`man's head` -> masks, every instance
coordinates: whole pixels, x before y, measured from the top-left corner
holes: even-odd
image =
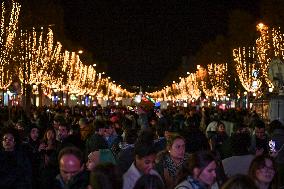
[[[55,130],[59,130],[58,129],[60,125],[64,125],[65,124],[65,120],[63,116],[59,115],[56,115],[54,118],[53,122],[53,126]]]
[[[103,136],[105,133],[105,122],[97,120],[95,120],[93,124],[94,124],[95,132],[99,135]]]
[[[65,147],[67,148],[63,148],[59,153],[58,158],[59,164],[60,174],[65,184],[66,184],[71,181],[70,180],[84,169],[83,160],[83,154],[78,148],[74,147]]]
[[[16,147],[16,144],[20,143],[19,142],[19,138],[17,130],[16,130],[13,128],[4,128],[2,131],[1,135],[2,141],[2,146],[5,152],[6,151],[14,151]]]
[[[84,128],[88,126],[88,120],[86,118],[82,118],[79,120],[79,124],[80,128]]]
[[[63,140],[68,137],[68,134],[69,130],[67,126],[65,125],[59,125],[58,133],[59,135],[59,139],[62,140]]]
[[[109,137],[109,136],[113,135],[114,132],[113,123],[109,121],[107,121],[105,125],[105,131],[104,135],[105,137]]]
[[[256,138],[263,139],[265,138],[265,123],[261,120],[255,120],[252,124],[255,129],[255,134]]]

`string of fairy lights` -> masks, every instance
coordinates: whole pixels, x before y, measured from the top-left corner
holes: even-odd
[[[21,7],[19,3],[12,1],[12,7],[9,18],[5,17],[6,13],[10,11],[6,10],[4,2],[2,2],[1,6],[2,12],[1,16],[0,33],[0,45],[1,43],[0,50],[0,87],[1,89],[5,89],[12,83],[14,72],[14,58],[11,54],[13,53],[13,44],[15,40],[16,36],[16,32],[18,28],[18,19],[20,11],[20,7]],[[7,24],[4,23],[9,23]]]
[[[5,91],[11,84],[16,77],[23,83],[36,86],[42,88],[44,94],[50,97],[54,91],[64,91],[72,94],[81,95],[87,94],[100,97],[104,99],[114,99],[118,100],[124,97],[133,97],[135,93],[131,93],[112,81],[102,73],[98,73],[93,66],[87,65],[82,62],[78,53],[66,50],[61,43],[55,40],[54,34],[51,28],[33,28],[29,30],[21,30],[18,23],[21,5],[13,0],[11,0],[12,4],[10,10],[6,9],[5,2],[2,2],[1,7],[0,40],[0,88]],[[269,63],[276,57],[283,61],[284,51],[284,35],[279,28],[273,28],[261,23],[256,28],[260,35],[256,40],[254,46],[248,47],[240,47],[233,49],[232,53],[234,66],[240,82],[245,90],[250,93],[255,93],[257,97],[262,95],[266,92],[267,88],[275,88],[273,84],[268,78]],[[190,73],[185,77],[180,78],[179,82],[172,81],[172,84],[164,87],[159,91],[152,92],[147,94],[156,100],[161,101],[174,100],[196,100],[200,97],[202,92],[208,97],[219,99],[227,95],[227,89],[229,88],[228,73],[228,68],[226,63],[221,64],[213,63],[204,68],[198,65],[196,72]]]
[[[284,35],[279,28],[269,28],[266,24],[261,23],[256,26],[257,31],[261,34],[257,40],[256,38],[255,46],[249,47],[240,47],[233,49],[232,53],[234,66],[240,82],[247,93],[252,93],[253,96],[260,97],[269,89],[273,89],[275,87],[268,76],[269,63],[274,59],[283,60],[284,58]],[[179,83],[173,83],[172,86],[167,86],[160,90],[151,93],[147,93],[148,95],[157,100],[167,100],[171,99],[176,100],[192,100],[196,99],[200,96],[201,90],[207,98],[212,97],[215,99],[219,99],[227,96],[227,89],[229,88],[227,63],[223,64],[213,64],[207,65],[207,69],[198,65],[196,73],[187,73],[190,75],[196,75],[189,81],[189,76],[186,78],[181,78]],[[186,88],[185,85],[191,85],[192,82],[196,83],[196,87]],[[175,90],[179,87],[179,91]],[[194,96],[191,94],[197,94]],[[237,97],[240,97],[239,93]]]
[[[20,30],[18,26],[18,19],[20,12],[20,4],[12,0],[12,7],[10,11],[6,10],[5,3],[1,3],[2,12],[1,17],[0,30],[0,88],[6,90],[12,82],[15,76],[23,83],[42,88],[44,95],[51,97],[52,93],[58,91],[63,91],[77,95],[87,95],[95,96],[99,95],[105,99],[120,99],[123,97],[131,97],[135,94],[129,92],[118,85],[111,81],[109,77],[103,77],[102,73],[98,73],[93,66],[85,65],[80,59],[79,54],[65,50],[61,43],[55,40],[54,34],[51,28],[33,28],[29,30]],[[7,17],[7,11],[10,12],[9,17]],[[8,18],[10,22],[6,22]]]

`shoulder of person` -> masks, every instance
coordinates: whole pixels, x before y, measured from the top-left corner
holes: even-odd
[[[192,185],[186,180],[185,180],[179,184],[174,188],[176,189],[193,189]]]

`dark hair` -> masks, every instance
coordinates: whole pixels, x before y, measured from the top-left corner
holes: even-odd
[[[215,157],[211,152],[207,151],[198,151],[200,152],[193,153],[193,154],[189,156],[188,163],[188,167],[191,172],[192,173],[193,173],[193,169],[196,168],[203,169],[207,167],[212,161],[215,161]]]
[[[83,164],[83,154],[81,150],[78,148],[73,146],[71,147],[66,147],[61,150],[60,151],[58,157],[58,162],[60,162],[60,159],[65,155],[74,155],[79,160],[81,165]]]
[[[256,185],[250,177],[246,175],[236,175],[232,177],[220,188],[223,189],[258,189]]]
[[[221,126],[222,124],[225,128],[225,125],[222,121],[218,120],[217,123],[217,127]]]
[[[125,139],[126,143],[130,144],[134,144],[136,141],[138,136],[137,131],[136,129],[127,129],[125,135]]]
[[[99,129],[105,128],[105,122],[103,121],[98,120],[94,120],[93,124],[95,131],[99,131]]]
[[[134,188],[132,189],[165,189],[164,182],[163,184],[162,180],[156,175],[147,174],[142,176],[136,181]]]
[[[272,188],[277,188],[277,175],[276,173],[277,169],[275,161],[271,156],[267,155],[259,155],[261,156],[256,156],[251,163],[249,168],[248,175],[255,181],[257,180],[256,175],[256,171],[265,167],[266,165],[265,160],[267,159],[271,161],[272,162],[275,173],[274,177],[271,183],[269,184],[274,187],[270,187]]]
[[[56,140],[56,132],[54,128],[52,127],[48,127],[50,128],[47,128],[45,132],[43,137],[43,141],[46,142],[47,140],[47,135],[48,131],[52,131],[54,135],[53,143],[54,142],[55,144]]]
[[[1,142],[2,140],[4,136],[4,135],[9,134],[13,135],[14,139],[14,141],[16,145],[15,147],[19,145],[21,141],[20,140],[19,134],[17,130],[15,128],[9,127],[4,127],[1,131]]]
[[[134,154],[138,156],[139,160],[140,159],[147,156],[154,154],[158,153],[157,152],[156,148],[153,142],[151,143],[144,143],[140,141],[139,141],[135,143],[134,150]]]
[[[269,125],[269,132],[271,133],[276,129],[284,129],[284,127],[282,123],[278,120],[273,120]]]
[[[188,175],[193,176],[193,170],[196,168],[203,170],[205,168],[213,161],[217,162],[216,161],[216,159],[214,155],[209,151],[199,151],[190,155],[189,158],[186,163],[179,175],[178,177],[178,181],[181,182],[185,180]]]
[[[175,140],[180,139],[184,141],[185,143],[185,138],[178,134],[172,134],[174,135],[170,135],[169,139],[167,141],[167,147],[171,147],[175,141]]]
[[[137,141],[139,141],[143,143],[153,142],[155,138],[155,132],[152,132],[154,131],[150,128],[146,128],[148,129],[144,129],[139,132],[138,136]]]
[[[56,115],[55,115],[53,120],[57,122],[61,125],[66,123],[66,121],[64,117],[65,116],[63,116],[59,114],[58,114]]]
[[[262,120],[258,119],[254,120],[253,120],[251,124],[251,127],[254,128],[265,128],[265,124]]]
[[[119,175],[117,167],[114,164],[110,163],[100,163],[102,164],[98,164],[91,173],[90,176],[90,185],[95,189],[100,189],[104,188],[105,189],[109,189],[122,188],[122,181],[120,176]]]

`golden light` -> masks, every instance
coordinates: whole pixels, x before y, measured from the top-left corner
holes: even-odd
[[[249,92],[255,92],[259,90],[262,84],[260,77],[259,70],[260,72],[259,64],[257,64],[256,54],[255,50],[257,50],[253,47],[244,48],[246,47],[239,48],[233,50],[233,55],[237,73],[240,81],[245,90]]]
[[[78,53],[78,54],[82,54],[83,52],[83,50],[79,50]]]

